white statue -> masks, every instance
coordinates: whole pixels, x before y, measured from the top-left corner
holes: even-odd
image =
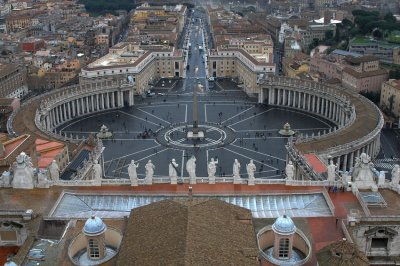
[[[93,169],[93,179],[96,180],[101,180],[103,176],[102,175],[102,168],[100,164],[99,164],[97,160],[94,160]]]
[[[173,158],[169,164],[169,175],[171,179],[171,184],[177,184],[178,168],[179,164],[177,164],[175,159]]]
[[[233,172],[234,184],[240,184],[241,182],[240,174],[240,170],[241,166],[239,161],[236,159],[235,158],[233,165]]]
[[[397,163],[392,170],[391,173],[392,178],[391,180],[391,184],[395,186],[399,185],[400,177],[400,167]]]
[[[214,158],[211,158],[211,160],[208,164],[208,177],[211,178],[209,177],[214,177],[215,179],[216,169],[217,171],[218,158],[215,162]]]
[[[362,153],[359,158],[356,158],[356,163],[352,171],[352,178],[357,188],[361,189],[365,189],[376,188],[376,184],[374,180],[374,174],[375,170],[371,161],[371,158],[366,153]]]
[[[37,176],[38,176],[38,183],[37,187],[42,188],[49,188],[50,184],[48,176],[49,175],[49,171],[46,169],[40,169]]]
[[[131,160],[131,162],[128,167],[128,174],[131,181],[131,186],[138,186],[137,168],[139,167],[139,163],[137,164],[135,164],[134,160]]]
[[[196,159],[194,155],[192,155],[190,159],[187,161],[186,165],[186,169],[189,175],[190,183],[191,184],[195,184],[196,182]]]
[[[292,161],[289,160],[288,164],[286,166],[285,171],[287,180],[293,180],[294,176],[294,171],[295,169],[293,164]]]
[[[145,180],[146,184],[152,184],[152,179],[154,174],[155,166],[150,159],[147,164],[145,166]]]
[[[177,164],[175,159],[173,158],[169,164],[169,176],[172,177],[177,177],[178,173],[177,175],[177,166],[178,168],[179,164]]]
[[[59,166],[58,165],[56,161],[57,160],[53,160],[49,167],[50,176],[53,181],[55,181],[59,180],[60,174]]]
[[[378,181],[378,185],[381,186],[385,184],[385,171],[379,171]]]
[[[335,181],[336,172],[337,166],[334,164],[332,159],[331,159],[329,164],[327,168],[328,178],[327,176],[328,181]]]
[[[248,174],[248,185],[254,185],[254,181],[255,177],[254,175],[256,171],[256,167],[254,163],[253,164],[253,160],[250,160],[249,164],[246,165],[246,169]]]
[[[13,188],[28,189],[33,189],[34,187],[34,177],[33,166],[30,157],[28,156],[23,152],[22,152],[17,156],[16,161],[13,165],[13,177],[12,186]]]

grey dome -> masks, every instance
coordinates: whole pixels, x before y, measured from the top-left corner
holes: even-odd
[[[104,223],[99,217],[93,216],[87,220],[83,228],[83,233],[86,235],[90,236],[94,236],[102,234],[106,229],[106,225]]]
[[[275,222],[272,226],[272,228],[274,232],[279,234],[288,235],[292,234],[296,232],[296,227],[294,223],[291,218],[285,215],[278,217]]]

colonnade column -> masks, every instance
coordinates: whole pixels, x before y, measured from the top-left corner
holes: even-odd
[[[76,111],[75,107],[76,109],[75,104],[75,100],[73,100],[71,104],[72,104],[72,116],[75,117],[76,115]]]
[[[297,108],[299,108],[300,110],[301,106],[301,92],[299,91],[300,92],[296,92],[298,93],[298,97]]]

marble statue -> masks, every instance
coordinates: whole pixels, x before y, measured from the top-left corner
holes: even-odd
[[[171,179],[171,184],[177,184],[178,168],[179,164],[177,164],[175,159],[173,158],[169,164],[169,175]]]
[[[190,184],[195,184],[196,182],[196,159],[194,155],[192,155],[190,159],[187,161],[186,165],[186,169],[189,175],[189,180]]]
[[[215,184],[215,176],[217,169],[218,160],[215,161],[214,158],[211,158],[210,162],[208,164],[208,171],[209,183],[211,184]]]
[[[30,157],[23,152],[22,152],[17,156],[16,161],[13,165],[13,177],[12,186],[13,188],[28,189],[33,189],[34,187],[34,171],[32,163]]]
[[[254,175],[256,171],[256,167],[254,163],[253,164],[253,160],[250,160],[249,164],[246,165],[246,169],[248,174],[248,185],[254,185],[255,176]]]
[[[4,171],[0,177],[0,187],[10,187],[11,183],[11,173],[8,171]]]
[[[355,184],[357,188],[362,189],[376,189],[376,184],[374,180],[375,170],[371,161],[371,158],[366,153],[362,153],[359,158],[356,158],[356,163],[353,168],[352,172],[352,176],[353,184]]]
[[[131,182],[131,186],[138,186],[137,168],[139,167],[139,163],[137,164],[136,165],[134,160],[131,160],[131,162],[128,167],[128,174]]]
[[[399,185],[400,177],[400,167],[397,163],[395,166],[394,164],[394,167],[391,172],[392,179],[391,180],[391,184],[395,186],[398,186]]]
[[[49,175],[49,171],[46,169],[39,169],[38,176],[37,174],[38,180],[38,182],[37,187],[42,188],[49,188],[50,186]]]
[[[56,161],[57,160],[53,160],[49,167],[50,176],[53,181],[55,181],[59,180],[60,174],[59,166],[58,165]]]
[[[233,165],[233,172],[234,184],[241,184],[240,171],[241,166],[239,161],[236,159],[235,158]]]
[[[328,178],[327,176],[328,181],[332,182],[335,181],[336,172],[337,166],[334,164],[332,159],[331,159],[327,168],[327,170]]]
[[[93,179],[96,180],[101,180],[103,176],[102,173],[102,168],[100,164],[99,165],[98,160],[94,160],[93,169]]]
[[[145,183],[148,184],[152,184],[152,179],[154,174],[155,166],[150,159],[147,164],[145,166]]]
[[[293,180],[294,176],[294,171],[295,169],[293,164],[292,161],[289,160],[288,164],[286,165],[285,172],[287,180]]]
[[[378,186],[381,186],[385,184],[385,171],[379,171],[378,182]]]

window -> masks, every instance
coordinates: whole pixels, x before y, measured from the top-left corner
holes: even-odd
[[[89,257],[95,259],[99,258],[100,256],[100,251],[98,243],[98,241],[93,239],[89,239]]]
[[[287,238],[281,238],[279,242],[279,258],[288,258],[289,254],[289,239]]]
[[[380,249],[386,249],[388,245],[388,238],[372,238],[371,243],[371,249],[377,248]]]

